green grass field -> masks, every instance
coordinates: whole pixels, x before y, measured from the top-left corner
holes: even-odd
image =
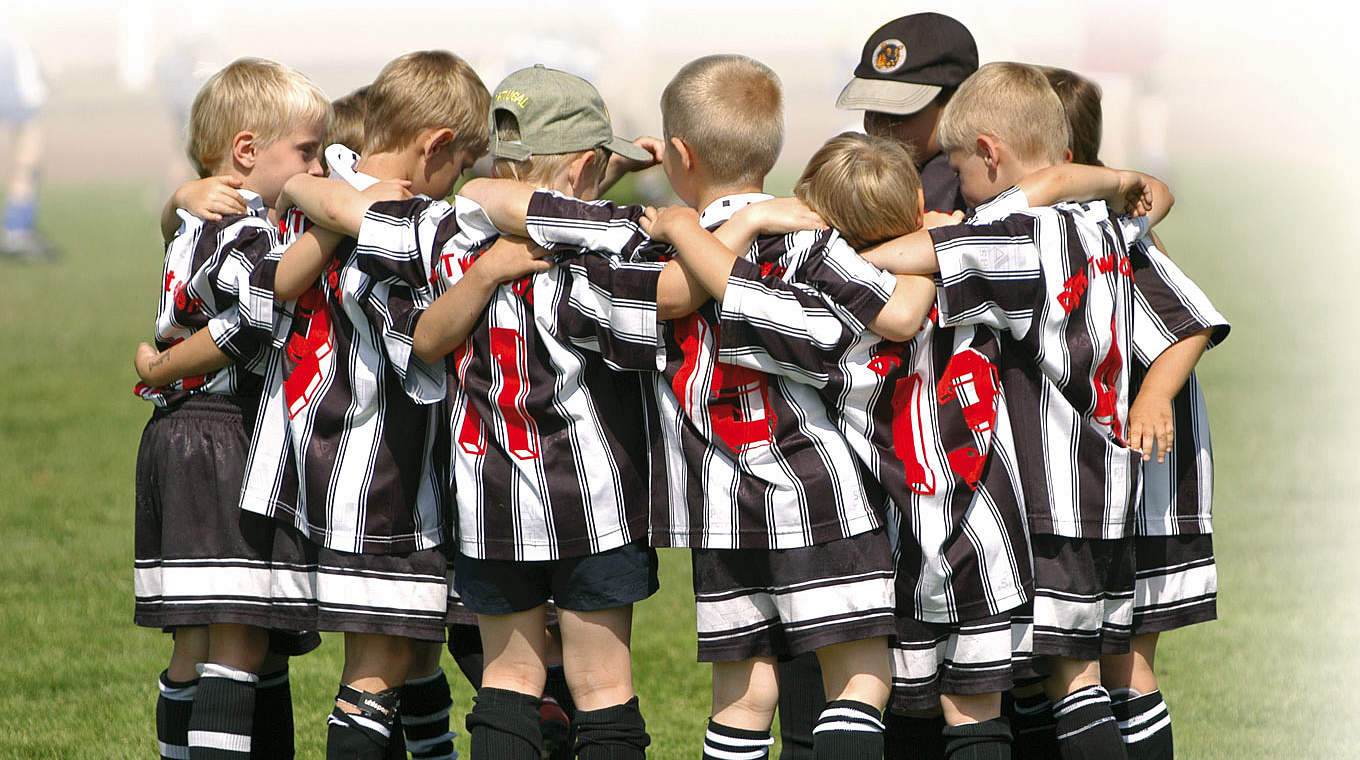
[[[1234,216],[1261,177],[1231,176],[1203,167],[1176,187],[1181,203],[1161,231],[1172,253],[1202,284],[1234,322],[1233,336],[1201,364],[1215,425],[1221,620],[1164,637],[1159,663],[1181,758],[1360,757],[1347,734],[1359,717],[1353,692],[1360,606],[1355,587],[1360,531],[1354,407],[1349,380],[1356,363],[1337,323],[1352,320],[1356,265],[1343,259],[1335,224],[1289,237],[1269,230],[1275,218]],[[149,334],[162,254],[145,189],[66,186],[46,192],[44,226],[65,257],[51,266],[0,260],[0,660],[0,758],[154,758],[155,677],[168,659],[169,638],[131,625],[133,474],[136,446],[150,406],[132,396],[131,350]],[[694,662],[695,639],[686,554],[663,552],[663,590],[636,611],[635,669],[656,758],[697,758],[707,711],[708,670]],[[293,663],[299,758],[323,757],[324,721],[340,667],[339,639],[329,636],[321,651]],[[455,691],[455,724],[470,705],[471,690],[463,683]]]

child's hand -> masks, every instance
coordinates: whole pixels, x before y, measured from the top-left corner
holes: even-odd
[[[929,229],[940,227],[951,226],[961,223],[964,219],[964,215],[962,211],[956,211],[948,213],[940,211],[925,211],[923,221],[923,227]]]
[[[1150,461],[1153,450],[1157,448],[1157,460],[1160,464],[1171,450],[1174,439],[1174,416],[1171,399],[1161,395],[1140,392],[1130,407],[1129,420],[1128,445],[1141,453],[1143,462]],[[1160,447],[1156,447],[1159,440]]]
[[[610,154],[610,164],[617,166],[620,173],[639,171],[656,165],[661,162],[665,147],[665,143],[657,137],[641,136],[634,140],[633,144],[651,154],[650,160],[642,161],[627,158],[618,154]]]
[[[645,211],[643,216],[639,221],[641,227],[651,238],[659,242],[670,244],[674,242],[674,234],[683,227],[691,225],[695,227],[699,226],[699,217],[698,212],[691,208],[684,206],[671,206],[659,210],[649,207]]]
[[[531,274],[548,270],[553,264],[549,261],[545,261],[544,257],[551,255],[552,251],[540,247],[530,241],[521,238],[502,236],[495,241],[489,249],[478,258],[468,273],[476,271],[490,282],[497,284],[514,281]]]
[[[134,358],[134,365],[140,379],[149,385],[156,386],[161,384],[154,382],[152,363],[159,358],[160,352],[149,343],[141,342],[136,351]]]
[[[412,182],[405,180],[388,179],[377,182],[360,192],[369,205],[383,201],[397,201],[409,199],[413,196],[410,190]]]
[[[759,235],[781,235],[796,231],[825,229],[829,226],[819,215],[798,198],[791,197],[772,199],[748,205],[735,213],[733,217],[741,217],[741,222],[747,224]]]
[[[1138,217],[1147,215],[1152,207],[1153,200],[1151,191],[1142,175],[1138,173],[1124,170],[1117,170],[1118,180],[1118,186],[1116,192],[1111,196],[1105,199],[1107,203],[1116,214]]]
[[[245,214],[247,210],[245,201],[237,191],[243,184],[240,178],[227,175],[221,175],[191,181],[183,185],[174,192],[173,204],[206,221],[217,222],[227,215]]]

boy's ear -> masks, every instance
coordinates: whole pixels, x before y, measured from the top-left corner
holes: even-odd
[[[590,150],[582,152],[568,164],[568,181],[577,196],[580,196],[586,182],[592,179],[598,180],[603,174],[594,167],[595,151]]]
[[[990,135],[979,135],[976,139],[977,154],[984,162],[991,177],[995,175],[1001,161],[1001,144],[996,138]]]
[[[1071,163],[1074,157],[1072,150],[1069,148],[1065,150],[1064,163]]]
[[[675,150],[677,156],[686,172],[693,172],[695,159],[693,153],[682,139],[678,137],[670,137],[670,147]]]
[[[924,203],[924,197],[923,188],[918,187],[917,204],[916,204],[918,216],[918,222],[923,223],[925,210]]]
[[[247,171],[253,169],[257,154],[256,137],[252,131],[240,131],[233,137],[231,145],[231,157],[234,162]]]
[[[422,146],[422,155],[427,160],[431,159],[441,150],[448,146],[452,141],[454,136],[452,130],[446,127],[437,129],[427,135]]]

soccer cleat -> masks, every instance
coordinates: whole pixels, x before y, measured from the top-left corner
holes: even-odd
[[[539,712],[540,727],[542,738],[542,759],[547,760],[570,760],[573,755],[573,740],[571,734],[570,719],[557,700],[549,696],[545,696],[540,703]]]
[[[32,230],[18,231],[6,230],[0,232],[0,256],[7,258],[29,261],[51,261],[58,258],[58,252],[40,234]]]

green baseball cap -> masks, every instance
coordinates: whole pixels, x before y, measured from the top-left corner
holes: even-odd
[[[490,152],[493,158],[525,160],[533,155],[560,154],[602,147],[632,160],[649,161],[653,158],[649,152],[614,134],[607,108],[596,89],[584,79],[540,64],[511,73],[497,87],[493,94],[490,115]],[[519,140],[513,141],[500,140],[496,130],[496,114],[500,110],[516,117],[520,132]]]

